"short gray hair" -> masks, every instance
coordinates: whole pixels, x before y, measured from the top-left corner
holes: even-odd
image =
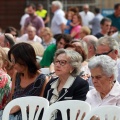
[[[63,6],[61,2],[59,1],[54,1],[53,0],[52,5],[54,5],[60,8],[61,9],[63,9]]]
[[[69,58],[69,62],[70,64],[73,68],[74,69],[71,74],[72,76],[76,76],[80,74],[81,63],[82,59],[81,55],[77,52],[73,50],[63,49],[58,49],[55,54],[55,55],[54,59],[56,59],[58,55],[63,54],[64,54]]]
[[[96,56],[89,61],[88,65],[89,69],[92,69],[97,67],[101,67],[105,75],[109,77],[113,75],[114,75],[114,80],[118,79],[117,78],[117,74],[118,76],[117,71],[117,64],[115,60],[114,60],[110,57],[106,55],[99,55],[101,56]]]
[[[109,36],[105,36],[103,37],[102,37],[98,40],[97,45],[97,46],[102,45],[107,45],[110,49],[115,50],[117,50],[118,51],[118,55],[119,53],[119,45],[117,41],[113,38]]]

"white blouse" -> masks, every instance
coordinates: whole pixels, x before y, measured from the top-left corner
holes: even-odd
[[[90,107],[94,108],[101,106],[108,105],[113,105],[120,106],[120,84],[118,82],[117,80],[110,92],[102,99],[99,92],[94,89],[90,90],[87,94],[87,97],[86,102],[87,102],[92,106]]]

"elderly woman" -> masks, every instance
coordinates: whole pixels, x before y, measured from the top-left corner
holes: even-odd
[[[88,82],[84,80],[78,76],[80,72],[80,68],[82,59],[81,55],[75,51],[71,50],[63,49],[59,49],[55,54],[54,62],[55,68],[55,72],[58,77],[56,78],[52,78],[46,86],[44,94],[44,97],[47,98],[50,102],[50,104],[52,104],[59,101],[70,100],[86,100],[86,95],[89,89]],[[57,116],[58,114],[57,120],[61,120],[62,119],[58,112]],[[55,114],[54,118],[56,116]]]
[[[43,46],[45,50],[50,44],[56,44],[56,41],[53,37],[52,31],[49,29],[51,28],[45,27],[44,30],[42,37],[42,43],[41,43]]]
[[[101,56],[97,56],[90,60],[89,65],[88,65],[90,69],[92,78],[92,81],[94,85],[95,89],[90,90],[87,94],[87,99],[86,101],[91,104],[92,108],[93,108],[105,105],[113,105],[120,106],[120,86],[118,82],[117,80],[116,82],[117,72],[116,61],[115,61],[108,56],[106,55],[99,55]]]
[[[90,71],[88,67],[87,57],[88,53],[87,45],[86,42],[82,41],[83,40],[75,39],[77,40],[72,40],[71,43],[65,45],[65,49],[72,49],[78,52],[82,57],[82,63],[80,67],[81,69],[80,75],[83,79],[88,80],[88,79],[91,75]],[[50,71],[52,76],[56,75],[51,73],[54,73],[54,66],[53,62],[50,66]]]

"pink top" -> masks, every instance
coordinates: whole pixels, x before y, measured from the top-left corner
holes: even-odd
[[[74,32],[77,34],[73,37],[77,39],[78,38],[80,38],[80,31],[81,27],[82,26],[78,25],[74,27],[73,27],[71,31],[71,33]]]

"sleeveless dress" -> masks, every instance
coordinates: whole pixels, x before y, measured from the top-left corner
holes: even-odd
[[[41,90],[42,92],[42,87],[44,83],[46,78],[44,74],[40,74],[33,83],[29,84],[26,88],[22,88],[20,85],[20,80],[21,82],[20,75],[21,74],[17,74],[16,77],[15,86],[14,95],[11,97],[14,99],[19,97],[32,96],[40,96]],[[11,114],[9,120],[22,120],[22,118],[21,111],[18,111],[18,112],[12,115]]]

